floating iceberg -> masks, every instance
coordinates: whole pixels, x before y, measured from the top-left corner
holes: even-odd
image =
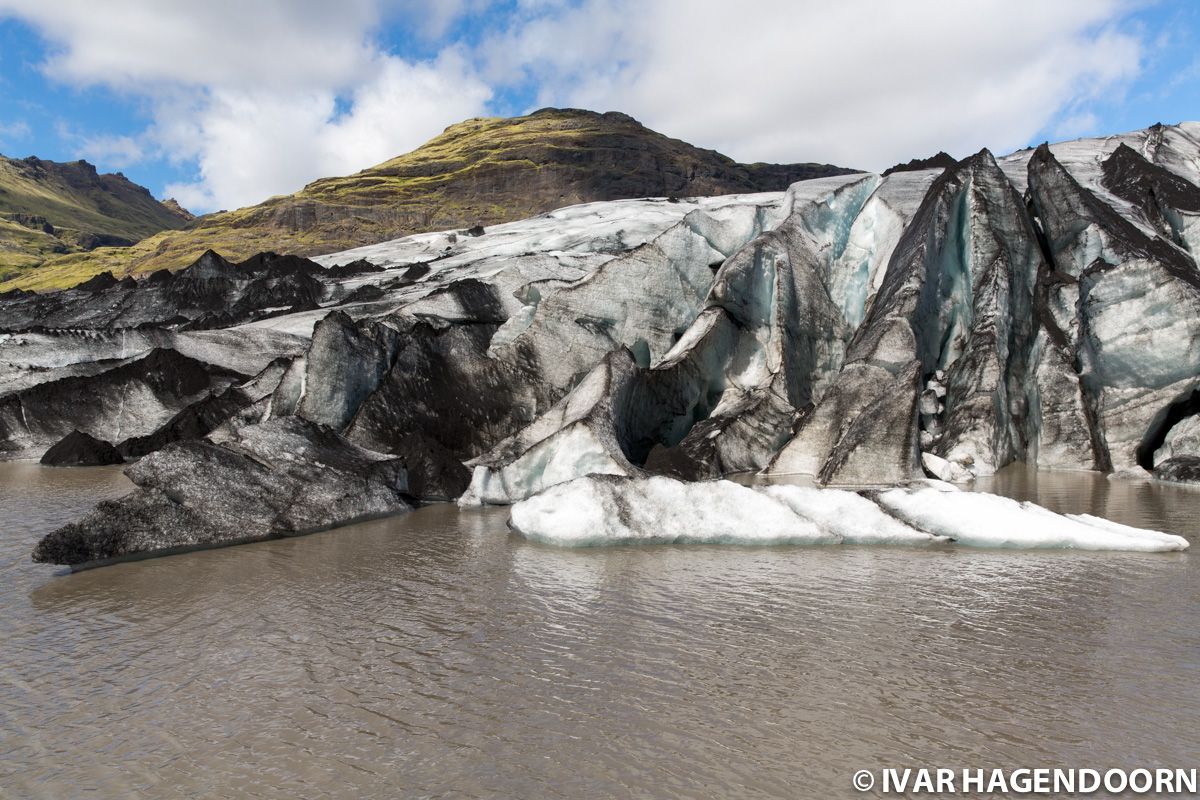
[[[983,547],[1084,549],[1090,550],[1173,551],[1186,549],[1189,542],[1180,536],[1125,526],[1086,515],[1060,515],[1033,504],[982,493],[960,491],[935,481],[874,493],[780,485],[750,487],[723,480],[687,483],[664,477],[637,478],[603,475],[580,478],[551,488],[512,507],[509,526],[528,539],[564,546],[687,543],[761,545],[796,544],[886,544],[925,545],[949,543]]]
[[[979,492],[942,492],[928,488],[914,490],[896,489],[881,493],[876,499],[880,506],[900,519],[968,546],[1014,548],[1050,548],[1095,550],[1162,551],[1187,549],[1189,543],[1180,536],[1126,526],[1088,515],[1060,515],[1032,503]]]
[[[802,544],[837,543],[839,537],[810,520],[798,516],[789,506],[762,492],[727,481],[687,483],[664,477],[653,477],[642,480],[607,475],[581,478],[559,485],[512,506],[510,525],[527,538],[570,546],[635,543]]]

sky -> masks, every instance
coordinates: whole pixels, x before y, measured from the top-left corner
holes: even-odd
[[[838,0],[409,0],[207,0],[197,3],[145,0],[0,0],[0,154],[91,161],[102,171],[117,171],[198,213],[255,204],[272,195],[293,192],[316,178],[351,173],[413,149],[454,123],[475,116],[513,116],[551,105],[622,111],[661,132],[748,162],[823,162],[874,170],[944,149],[959,158],[987,147],[999,154],[1038,142],[1117,132],[1200,117],[1200,4],[1186,0]]]

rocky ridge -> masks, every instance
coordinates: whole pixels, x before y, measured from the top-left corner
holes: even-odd
[[[0,283],[13,279],[65,254],[90,252],[98,248],[123,248],[160,231],[182,227],[194,217],[173,201],[160,203],[144,188],[130,181],[121,174],[101,174],[87,161],[63,163],[36,158],[12,159],[0,155]]]

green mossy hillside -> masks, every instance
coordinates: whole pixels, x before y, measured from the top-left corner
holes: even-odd
[[[61,163],[34,158],[12,159],[0,156],[0,281],[32,275],[46,263],[109,245],[128,245],[161,231],[185,227],[190,217],[184,209],[159,202],[145,189],[119,174],[101,174],[90,164],[84,161]]]
[[[692,196],[780,190],[797,180],[854,171],[823,164],[740,164],[714,151],[701,149],[648,129],[627,115],[568,109],[545,109],[523,117],[470,119],[450,127],[418,149],[353,175],[316,180],[294,194],[272,198],[258,205],[199,217],[184,230],[160,232],[126,248],[103,248],[59,257],[0,284],[0,290],[15,288],[42,290],[70,286],[106,270],[119,276],[185,267],[210,248],[235,261],[264,250],[314,256],[424,231],[494,224],[515,220],[576,203],[651,196]]]

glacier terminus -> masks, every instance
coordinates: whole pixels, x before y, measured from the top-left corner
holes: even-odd
[[[299,533],[406,510],[423,501],[456,501],[462,506],[513,504],[513,528],[532,537],[569,544],[649,540],[854,541],[835,519],[846,514],[890,543],[1182,549],[1182,540],[951,489],[1019,461],[1042,469],[1101,470],[1119,478],[1200,481],[1200,122],[1025,149],[999,158],[985,150],[948,166],[797,181],[781,193],[592,202],[493,227],[422,234],[310,259],[265,253],[235,265],[212,251],[184,270],[136,279],[102,275],[68,291],[0,294],[0,457],[67,463],[127,461],[135,491],[46,536],[34,559],[80,566],[137,555]],[[961,521],[994,513],[1029,535],[1005,538]],[[720,519],[721,507],[759,508],[758,524]],[[753,488],[714,480],[747,472],[761,476]],[[823,489],[781,485],[798,475]],[[664,533],[694,517],[693,533]]]

